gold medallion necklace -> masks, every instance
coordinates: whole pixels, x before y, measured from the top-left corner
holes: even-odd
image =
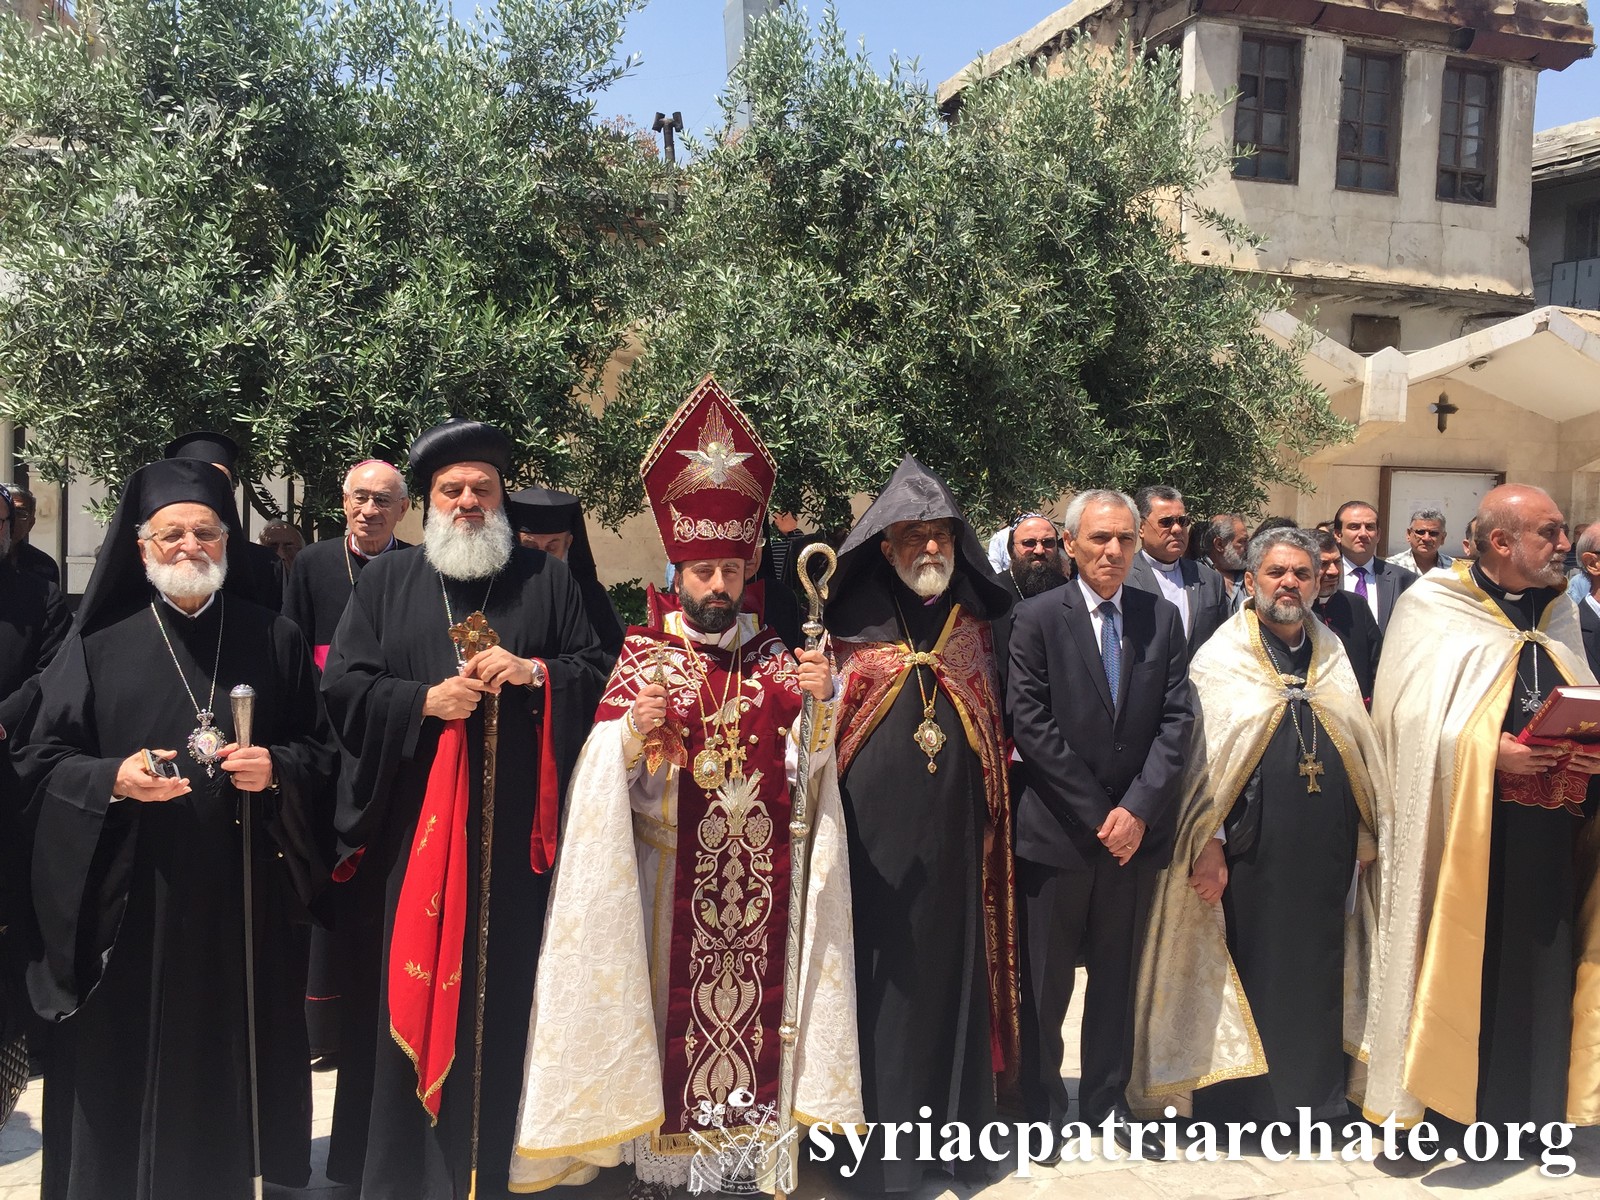
[[[701,717],[705,746],[695,757],[692,768],[694,782],[706,792],[715,792],[726,784],[730,775],[742,776],[743,753],[738,741],[743,706],[736,705],[731,732],[727,728],[726,713],[730,696],[742,696],[742,692],[735,692],[735,680],[742,687],[742,628],[740,628],[733,647],[734,663],[729,672],[721,703],[713,716],[708,717],[702,705]],[[705,661],[689,639],[686,620],[680,635],[690,660],[698,665],[697,701],[703,691],[707,699],[714,698]]]
[[[896,597],[895,606],[901,627],[905,634],[905,654],[908,667],[916,678],[923,703],[923,719],[912,735],[912,739],[928,758],[927,769],[930,774],[937,773],[936,758],[947,741],[947,736],[937,722],[935,704],[938,693],[937,675],[935,670],[933,691],[931,696],[924,684],[920,669],[925,666],[934,671],[938,661],[934,653],[915,651],[908,625]]]

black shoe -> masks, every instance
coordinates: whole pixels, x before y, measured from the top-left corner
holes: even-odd
[[[1136,1157],[1148,1162],[1165,1162],[1168,1158],[1158,1123],[1152,1122],[1140,1122],[1139,1138],[1135,1140],[1131,1125],[1135,1118],[1125,1109],[1120,1107],[1113,1111],[1113,1138],[1117,1145],[1131,1157]]]

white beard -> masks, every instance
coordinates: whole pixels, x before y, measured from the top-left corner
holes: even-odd
[[[424,528],[424,552],[429,563],[445,577],[461,581],[488,578],[502,571],[510,559],[515,539],[503,509],[486,510],[481,525],[455,522],[453,514],[434,507]]]
[[[933,599],[943,594],[948,587],[953,577],[954,566],[953,559],[938,555],[921,555],[910,568],[903,568],[896,562],[895,569],[902,582],[917,595],[925,599]]]
[[[204,600],[221,589],[226,579],[227,567],[226,559],[215,561],[203,556],[183,559],[167,563],[147,561],[145,567],[147,578],[160,593],[175,600]]]

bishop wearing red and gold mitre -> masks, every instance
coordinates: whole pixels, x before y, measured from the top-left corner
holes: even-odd
[[[759,1161],[739,1152],[783,1125],[862,1122],[847,847],[832,742],[834,680],[821,650],[793,652],[741,604],[747,563],[756,552],[775,475],[774,462],[745,415],[708,376],[673,416],[642,463],[641,474],[668,558],[676,568],[671,592],[652,596],[648,626],[630,628],[574,774],[530,1020],[528,1060],[510,1181],[519,1192],[584,1181],[602,1166],[633,1163],[632,1198],[660,1197],[709,1164],[770,1188]],[[790,1114],[777,1112],[790,896],[790,813],[802,775],[810,782],[811,854],[803,935],[795,1087]],[[808,695],[817,702],[803,743],[802,709]]]

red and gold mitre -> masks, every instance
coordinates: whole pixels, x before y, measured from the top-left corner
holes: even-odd
[[[762,536],[765,513],[776,475],[775,463],[748,419],[708,374],[673,415],[641,464],[640,474],[670,563],[708,559],[751,558]]]

